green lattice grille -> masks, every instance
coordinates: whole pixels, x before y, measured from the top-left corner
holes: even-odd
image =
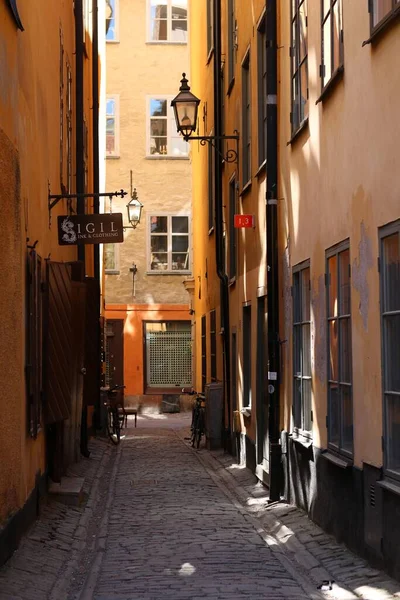
[[[165,386],[190,386],[192,382],[191,331],[158,331],[146,333],[147,365],[148,385],[160,387]]]

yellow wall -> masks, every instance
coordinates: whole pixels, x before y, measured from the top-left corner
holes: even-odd
[[[279,52],[280,86],[279,152],[280,158],[279,207],[281,219],[280,243],[282,265],[289,263],[290,268],[306,259],[310,259],[312,286],[312,314],[313,410],[318,419],[314,424],[314,444],[326,448],[327,376],[325,302],[325,250],[346,239],[350,238],[352,335],[353,392],[355,465],[360,466],[365,461],[377,466],[382,466],[381,438],[382,428],[381,354],[378,258],[378,227],[400,217],[399,187],[400,175],[396,167],[400,129],[397,115],[400,81],[397,76],[400,40],[398,23],[384,32],[378,42],[362,47],[362,42],[369,37],[369,14],[365,3],[343,0],[344,40],[344,77],[328,97],[316,105],[321,91],[319,73],[321,51],[320,0],[308,0],[309,66],[309,127],[289,146],[290,135],[290,59],[287,50]],[[284,351],[285,397],[285,427],[290,429],[291,385],[291,344],[287,344]],[[288,48],[290,44],[290,24],[289,3],[278,3],[280,10],[280,32],[279,47]],[[290,293],[291,271],[284,267],[281,274],[282,294],[287,305]],[[291,338],[290,312],[282,321],[283,336]]]
[[[49,4],[45,11],[38,11],[34,3],[19,2],[20,15],[25,31],[19,31],[5,2],[0,7],[0,204],[2,212],[3,234],[0,238],[1,271],[0,306],[3,318],[0,340],[0,386],[1,390],[0,451],[0,524],[23,505],[34,486],[36,473],[45,469],[45,449],[43,431],[35,441],[28,437],[25,390],[25,305],[26,239],[31,244],[37,240],[36,250],[43,260],[50,256],[52,260],[76,261],[76,248],[66,249],[58,246],[56,224],[58,214],[65,214],[67,203],[63,200],[52,211],[49,227],[48,192],[60,194],[60,26],[63,33],[65,58],[74,67],[74,17],[72,4],[57,0]],[[73,107],[75,91],[73,86]]]

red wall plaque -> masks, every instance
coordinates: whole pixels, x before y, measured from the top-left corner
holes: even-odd
[[[254,225],[254,215],[242,214],[235,214],[234,217],[234,227],[237,228],[252,228]]]

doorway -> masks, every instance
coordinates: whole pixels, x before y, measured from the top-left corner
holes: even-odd
[[[266,295],[257,299],[257,360],[256,369],[257,373],[256,382],[256,403],[257,431],[256,444],[257,458],[256,474],[264,483],[269,484],[269,445],[268,422],[268,404],[267,381],[268,362],[267,343],[267,310]]]

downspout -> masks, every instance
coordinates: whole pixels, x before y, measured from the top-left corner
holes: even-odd
[[[224,266],[223,225],[223,210],[222,167],[223,143],[221,139],[222,131],[222,99],[221,56],[221,0],[214,0],[213,7],[213,21],[214,25],[213,32],[214,57],[213,66],[214,94],[214,129],[216,150],[214,154],[215,192],[215,232],[216,266],[217,274],[221,283],[220,289],[221,323],[223,330],[222,342],[223,346],[223,379],[224,393],[222,430],[225,450],[230,448],[231,434],[230,379],[230,351],[229,302],[228,278]]]
[[[280,500],[282,477],[280,433],[280,352],[279,329],[279,292],[278,269],[278,196],[277,192],[278,180],[278,168],[277,75],[277,0],[266,0],[266,40],[267,48],[266,52],[267,118],[266,147],[266,181],[267,261],[268,357],[268,371],[269,383],[268,387],[269,409],[269,431],[270,501]]]
[[[84,155],[84,115],[83,94],[84,90],[83,67],[84,56],[83,23],[83,11],[82,0],[75,0],[75,36],[76,52],[75,63],[76,99],[76,174],[76,193],[85,193]],[[85,214],[85,202],[83,198],[77,198],[77,214]],[[78,245],[78,260],[82,261],[86,273],[85,262],[85,254],[84,245]]]

